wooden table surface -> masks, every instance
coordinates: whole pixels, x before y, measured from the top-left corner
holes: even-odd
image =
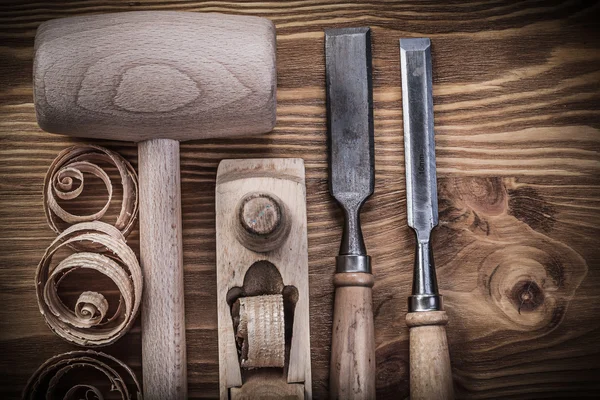
[[[74,348],[50,332],[38,310],[34,288],[34,271],[45,249],[55,236],[46,224],[41,200],[44,173],[59,150],[81,141],[44,133],[37,127],[32,99],[32,48],[36,26],[48,19],[86,14],[138,10],[173,10],[258,15],[272,19],[277,28],[278,88],[278,124],[272,134],[250,138],[182,143],[181,154],[189,393],[191,398],[216,398],[218,390],[214,188],[217,164],[223,158],[302,157],[306,164],[310,280],[312,368],[315,398],[327,398],[334,263],[341,232],[341,213],[328,194],[327,173],[323,28],[366,25],[373,28],[376,189],[363,214],[365,241],[373,259],[378,399],[395,399],[408,397],[408,333],[404,319],[412,278],[413,236],[406,224],[404,168],[398,38],[428,35],[432,40],[440,221],[433,238],[439,283],[450,319],[448,334],[457,398],[498,398],[597,397],[600,386],[600,200],[600,8],[597,2],[569,1],[387,2],[258,2],[98,1],[92,0],[2,2],[0,12],[0,398],[16,398],[30,375],[46,358]],[[141,377],[139,321],[125,337],[103,351],[125,360]],[[136,147],[131,143],[86,140],[116,150],[137,166]],[[137,252],[139,238],[135,230],[128,240]]]

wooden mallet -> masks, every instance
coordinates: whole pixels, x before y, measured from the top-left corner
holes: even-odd
[[[140,255],[145,276],[142,315],[142,346],[144,397],[148,399],[178,399],[187,397],[186,360],[180,183],[179,141],[217,137],[258,134],[270,131],[274,127],[276,103],[275,28],[269,20],[255,17],[177,12],[130,12],[50,20],[39,26],[35,41],[34,76],[34,100],[39,126],[48,132],[80,137],[138,142],[140,193]]]

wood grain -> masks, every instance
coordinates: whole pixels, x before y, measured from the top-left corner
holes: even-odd
[[[406,323],[410,330],[410,399],[415,400],[454,400],[454,395],[451,366],[446,331],[446,326],[448,322],[446,311],[428,311],[426,312],[412,312],[407,314]]]
[[[180,177],[180,159],[179,142],[171,139],[151,139],[139,143],[138,148],[140,195],[140,213],[139,217],[140,239],[140,261],[144,275],[144,288],[142,306],[142,336],[143,389],[145,398],[170,400],[185,399],[187,392],[187,371],[184,293],[184,272],[182,242],[182,227]]]
[[[331,27],[372,26],[376,188],[361,217],[367,248],[372,257],[376,281],[373,290],[378,399],[406,398],[409,392],[409,332],[404,320],[412,278],[414,242],[406,217],[398,38],[426,36],[432,38],[435,123],[440,202],[440,226],[432,233],[439,283],[450,322],[447,329],[457,399],[595,398],[600,387],[600,289],[600,44],[598,3],[573,1],[385,2],[300,1],[288,2],[214,2],[70,0],[2,3],[0,14],[0,217],[0,372],[1,398],[17,398],[31,373],[48,357],[75,349],[50,333],[37,309],[32,276],[44,250],[55,236],[46,224],[42,206],[43,175],[54,157],[65,147],[83,140],[44,133],[36,126],[31,84],[34,29],[50,18],[130,10],[178,10],[256,15],[271,18],[277,29],[277,124],[272,134],[245,139],[216,139],[185,143],[181,147],[183,237],[189,394],[191,398],[217,398],[219,393],[214,193],[217,165],[222,158],[299,157],[305,159],[307,191],[312,374],[314,399],[328,397],[330,344],[332,326],[334,258],[338,250],[343,216],[327,192],[327,169],[323,29]],[[127,362],[141,378],[140,324],[105,351]],[[114,141],[86,140],[118,151],[137,167],[136,145]],[[135,230],[127,241],[137,251],[139,240]],[[84,204],[94,206],[94,196]]]
[[[230,391],[230,400],[249,400],[260,399],[283,400],[301,400],[305,399],[304,385],[300,384],[289,384],[283,379],[274,382],[272,374],[264,373],[252,376],[241,388],[232,388]]]
[[[335,288],[330,367],[330,397],[337,400],[349,399],[358,400],[374,399],[376,390],[375,384],[376,368],[373,316],[372,291],[374,279],[372,274],[364,273],[336,273],[333,281]]]
[[[275,34],[273,24],[265,18],[212,14],[172,12],[163,11],[108,14],[50,20],[39,27],[35,38],[33,71],[34,97],[38,122],[41,128],[49,132],[83,137],[138,141],[159,137],[180,140],[258,134],[271,131],[275,123],[275,97],[276,81],[275,58]]]
[[[312,400],[309,300],[309,267],[308,263],[305,173],[303,160],[297,158],[271,159],[224,160],[219,164],[216,180],[216,240],[217,304],[219,337],[218,342],[219,353],[220,399],[227,400],[231,388],[243,388],[237,394],[259,398],[267,392],[268,386],[279,387],[279,393],[296,393],[298,384],[303,386],[303,399]],[[285,364],[283,368],[274,368],[269,376],[259,369],[244,368],[244,348],[240,362],[234,334],[236,333],[234,303],[239,298],[254,296],[266,297],[270,295],[282,295],[285,314],[284,324],[285,330]],[[287,235],[271,238],[280,245],[267,251],[255,248],[256,242],[248,243],[245,236],[240,241],[239,226],[244,216],[243,210],[247,197],[279,199],[282,222]],[[276,348],[275,334],[278,328],[261,337],[258,327],[255,331],[259,349]],[[245,382],[255,382],[244,390]],[[256,373],[261,374],[257,380],[253,379]],[[256,383],[261,380],[266,388]],[[283,388],[287,384],[296,388]],[[254,323],[261,326],[261,320]]]

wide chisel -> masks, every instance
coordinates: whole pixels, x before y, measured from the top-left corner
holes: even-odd
[[[406,176],[407,216],[409,225],[416,233],[416,249],[412,293],[409,299],[409,312],[405,320],[410,329],[410,396],[412,400],[429,399],[453,399],[453,391],[451,369],[445,325],[448,321],[438,290],[430,238],[432,230],[438,223],[437,189],[434,132],[433,125],[432,70],[429,38],[416,39],[400,39],[402,91]]]
[[[374,190],[374,143],[372,97],[370,28],[345,28],[326,30],[325,35],[327,104],[330,174],[330,191],[343,210],[345,219],[340,251],[336,259],[336,273],[334,277],[335,295],[330,372],[330,397],[334,399],[375,399],[375,354],[371,288],[374,280],[361,229],[359,213],[362,206]]]

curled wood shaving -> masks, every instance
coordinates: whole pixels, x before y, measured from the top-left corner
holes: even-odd
[[[109,175],[96,163],[101,162],[113,164],[117,169],[120,176],[123,190],[121,209],[114,226],[125,236],[130,233],[138,213],[138,179],[135,171],[131,164],[118,154],[103,147],[92,145],[76,145],[62,151],[53,161],[46,175],[44,183],[44,209],[49,226],[58,234],[62,231],[58,224],[59,220],[71,225],[78,223],[100,220],[108,210],[113,197],[113,186]],[[97,212],[87,215],[76,215],[67,211],[59,205],[57,198],[63,200],[74,200],[84,191],[84,173],[89,173],[99,178],[104,184],[108,193],[107,199],[103,207]]]
[[[240,322],[235,335],[241,340],[241,366],[245,368],[276,367],[284,367],[285,359],[285,328],[283,298],[281,294],[275,295],[266,295],[250,297],[243,297],[238,299],[239,303]]]
[[[77,376],[81,380],[82,374],[69,374],[69,372],[87,369],[101,372],[108,384],[102,384],[101,388],[108,387],[107,398],[114,398],[116,394],[122,399],[133,399],[142,400],[140,385],[133,371],[121,361],[104,353],[88,350],[86,351],[74,351],[58,355],[48,360],[38,368],[29,380],[23,392],[23,400],[44,399],[55,399],[59,398],[65,400],[94,399],[103,400],[104,396],[98,385],[94,386],[89,383],[77,383],[67,388],[64,381]],[[98,375],[96,371],[94,377]]]
[[[77,224],[68,228],[55,239],[46,251],[36,270],[36,289],[39,308],[48,325],[57,335],[74,344],[82,346],[105,346],[114,342],[128,331],[133,323],[138,312],[141,299],[143,283],[141,269],[135,254],[127,244],[121,232],[111,225],[98,221]],[[106,315],[109,308],[107,300],[102,294],[85,290],[79,295],[74,311],[67,307],[58,295],[58,289],[62,280],[69,274],[80,269],[91,269],[103,274],[112,280],[120,292],[120,298],[118,308],[112,316]],[[53,257],[60,249],[75,243],[82,244],[88,248],[96,246],[103,249],[103,254],[90,252],[73,253],[57,263],[52,263]]]

